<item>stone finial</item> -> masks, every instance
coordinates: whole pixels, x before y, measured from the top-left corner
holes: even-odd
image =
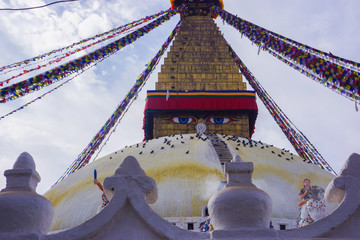
[[[19,238],[16,234],[23,236],[30,234],[45,234],[49,230],[54,211],[53,207],[49,200],[36,193],[36,187],[40,179],[40,177],[35,168],[35,163],[30,154],[23,152],[17,159],[12,169],[6,170],[4,174],[7,179],[7,183],[6,188],[1,191],[0,196],[0,240],[3,233],[4,234],[12,234],[14,239]]]
[[[223,190],[220,191],[211,198],[208,204],[210,217],[215,230],[256,230],[268,228],[272,207],[272,201],[268,194],[258,188],[252,183],[251,178],[253,170],[253,162],[236,162],[225,163],[225,170],[228,182]]]
[[[360,177],[359,173],[360,169],[360,154],[354,153],[347,159],[347,160],[344,164],[337,178],[336,178],[331,182],[330,183],[326,189],[325,193],[325,197],[328,202],[335,202],[339,203],[342,202],[343,198],[344,198],[345,194],[346,185],[350,186],[351,184],[358,183],[360,182]]]
[[[140,166],[138,162],[135,157],[131,156],[127,156],[123,161],[119,167],[115,172],[114,176],[124,176],[125,178],[129,178],[135,181],[141,189],[145,192],[146,196],[146,201],[150,204],[155,203],[158,197],[157,185],[154,179],[150,177],[148,177],[144,171]],[[113,184],[108,180],[104,182],[104,188],[107,198],[111,199],[113,192]]]
[[[6,188],[2,190],[2,192],[13,191],[30,191],[35,192],[37,185],[41,179],[38,173],[35,168],[36,168],[35,163],[31,155],[26,152],[21,153],[13,165],[13,169],[7,170],[4,173],[7,179]]]
[[[254,168],[253,167],[253,163],[251,162],[247,162],[239,161],[240,156],[238,154],[239,158],[234,157],[234,161],[225,164],[225,175],[227,179],[227,183],[226,186],[240,186],[249,185],[254,186],[252,183],[252,173]]]

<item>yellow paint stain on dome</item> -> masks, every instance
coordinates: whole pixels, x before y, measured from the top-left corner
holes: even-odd
[[[223,180],[223,173],[219,169],[211,168],[205,165],[194,162],[184,161],[169,161],[165,166],[155,167],[150,168],[145,170],[146,174],[151,177],[155,179],[158,185],[162,182],[167,180],[167,178],[172,178],[176,177],[179,178],[199,180],[200,181],[208,176],[213,175],[218,177],[220,181]]]
[[[74,193],[78,192],[83,191],[87,188],[93,189],[92,188],[96,187],[97,186],[93,184],[93,180],[90,178],[84,178],[84,179],[71,185],[64,191],[61,190],[63,189],[56,190],[58,189],[54,189],[54,191],[49,191],[44,194],[44,198],[45,196],[53,205],[55,207],[59,204],[63,203],[63,202],[68,200],[68,199],[73,197]],[[102,183],[104,179],[99,178],[98,180]]]
[[[280,179],[284,181],[286,181],[299,188],[303,187],[302,186],[302,179],[307,178],[311,179],[313,183],[317,183],[317,185],[319,185],[326,186],[332,179],[328,177],[320,175],[317,173],[313,172],[309,172],[305,174],[300,172],[296,173],[297,172],[289,172],[279,168],[276,166],[267,165],[263,164],[256,164],[255,169],[253,174],[253,178],[256,179],[263,178],[270,175],[272,176],[276,176]]]
[[[55,231],[60,230],[60,225],[62,220],[59,216],[55,222],[54,226],[52,227],[51,231]]]
[[[159,200],[151,206],[157,213],[164,217],[171,217],[175,216],[182,217],[190,217],[201,216],[202,208],[207,205],[209,197],[215,193],[219,184],[223,179],[223,173],[218,169],[194,162],[182,161],[169,162],[164,166],[163,166],[156,168],[147,169],[146,173],[155,179],[158,185],[159,191]]]
[[[226,143],[230,144],[237,154],[239,154],[244,161],[249,161],[254,162],[254,169],[253,176],[254,180],[262,178],[269,175],[278,177],[278,178],[288,182],[301,189],[303,179],[307,178],[311,179],[312,183],[324,187],[336,176],[331,173],[322,169],[318,166],[304,162],[302,158],[294,154],[292,154],[281,149],[264,144],[257,143],[254,140],[250,148],[248,144],[245,148],[242,143],[238,146],[238,142],[230,140]],[[239,138],[239,140],[247,142],[247,139]],[[270,146],[267,148],[264,146]],[[262,150],[261,147],[265,147]]]

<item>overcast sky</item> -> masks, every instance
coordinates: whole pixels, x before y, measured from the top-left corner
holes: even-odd
[[[179,15],[160,27],[73,80],[68,84],[22,110],[0,121],[0,172],[10,168],[20,153],[27,150],[33,157],[42,180],[37,189],[40,194],[46,192],[83,150],[113,112],[145,67],[146,63],[152,59],[179,20]],[[257,53],[258,49],[246,38],[242,38],[236,30],[217,19],[217,23],[225,37],[244,62],[267,91],[297,127],[303,132],[331,166],[338,172],[349,155],[354,152],[360,153],[360,112],[356,112],[354,103],[324,87],[282,63],[266,52]],[[80,0],[80,1],[53,5],[49,7],[28,11],[0,11],[0,65],[3,66],[53,50],[168,8],[171,2],[165,0],[143,1],[121,0]],[[226,10],[256,24],[305,44],[360,63],[360,17],[358,13],[360,0],[305,0],[299,1],[277,0],[224,0]],[[146,89],[154,89],[160,67],[160,63],[143,90],[121,122],[109,142],[100,154],[102,156],[143,140],[142,123]],[[295,151],[258,98],[259,113],[253,138],[294,152]],[[52,85],[36,93],[15,101],[0,105],[0,117],[56,86]],[[0,8],[18,8],[42,5],[53,1],[31,0],[1,0]],[[0,177],[0,189],[5,188],[5,177]]]

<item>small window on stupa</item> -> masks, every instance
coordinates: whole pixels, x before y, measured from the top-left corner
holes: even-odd
[[[194,230],[194,223],[188,223],[187,225],[187,229],[190,230]]]

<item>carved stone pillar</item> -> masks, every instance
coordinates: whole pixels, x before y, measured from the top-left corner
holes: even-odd
[[[7,179],[7,183],[6,188],[1,191],[0,196],[0,238],[5,236],[9,237],[12,236],[15,240],[17,236],[33,236],[46,234],[49,229],[53,215],[53,207],[49,200],[36,193],[36,189],[37,185],[40,180],[40,177],[36,170],[34,161],[31,155],[25,152],[24,151],[17,159],[12,169],[6,170],[4,174]]]
[[[223,233],[228,236],[232,234],[232,233],[237,236],[257,232],[259,237],[261,232],[266,235],[274,232],[269,228],[272,206],[272,201],[268,194],[258,188],[252,183],[251,178],[253,170],[253,162],[243,162],[237,155],[233,161],[225,164],[225,174],[227,178],[227,183],[224,189],[215,194],[208,202],[209,212],[214,229],[213,236],[222,237]]]

